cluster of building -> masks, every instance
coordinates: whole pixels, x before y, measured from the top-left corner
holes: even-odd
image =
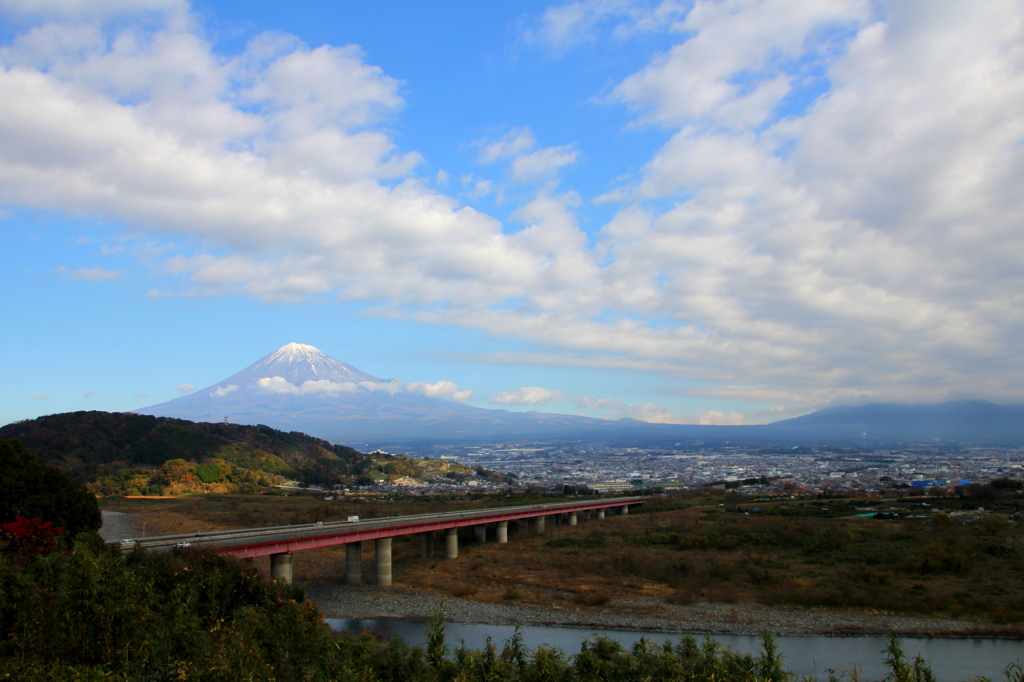
[[[456,458],[465,465],[512,473],[516,477],[514,487],[553,490],[568,487],[615,493],[635,489],[686,489],[711,486],[753,493],[779,491],[872,493],[894,488],[953,487],[1003,478],[1024,478],[1024,447],[956,447],[919,444],[895,448],[863,449],[822,447],[764,448],[735,445],[682,446],[655,448],[530,443],[469,446],[453,448],[443,456]],[[494,484],[483,481],[462,481],[448,488],[483,490],[509,488],[508,483]]]

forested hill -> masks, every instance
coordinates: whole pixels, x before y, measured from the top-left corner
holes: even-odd
[[[59,466],[100,494],[176,494],[184,492],[245,492],[290,479],[323,486],[417,474],[416,461],[400,456],[372,456],[297,432],[288,433],[265,426],[253,426],[225,423],[198,423],[177,419],[127,413],[85,411],[46,416],[0,427],[0,438],[19,438],[27,449],[50,464]]]

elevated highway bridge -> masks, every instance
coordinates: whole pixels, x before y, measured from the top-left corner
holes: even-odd
[[[346,545],[346,583],[352,585],[362,583],[362,542],[372,540],[375,544],[376,585],[392,585],[391,541],[393,537],[414,534],[419,536],[421,557],[433,557],[435,532],[443,532],[445,559],[458,557],[458,528],[473,527],[477,541],[485,542],[490,534],[500,544],[508,542],[508,523],[531,524],[536,532],[543,533],[548,519],[574,527],[580,520],[602,519],[608,514],[628,514],[629,508],[647,502],[647,497],[623,497],[574,502],[502,507],[439,513],[388,517],[356,521],[343,521],[129,539],[118,541],[124,548],[140,547],[152,551],[167,551],[176,547],[192,547],[229,554],[239,558],[270,557],[272,577],[287,584],[292,582],[292,552],[342,544]]]

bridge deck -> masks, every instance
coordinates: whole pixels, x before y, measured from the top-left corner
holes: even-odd
[[[628,497],[552,504],[515,506],[442,513],[387,517],[354,522],[343,521],[300,525],[130,539],[120,543],[156,551],[166,551],[174,547],[186,545],[231,554],[239,559],[287,553],[308,549],[455,528],[575,512],[625,507],[646,503],[647,497]]]

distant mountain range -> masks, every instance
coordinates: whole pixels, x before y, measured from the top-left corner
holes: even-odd
[[[628,419],[613,421],[579,416],[479,408],[417,392],[414,385],[378,378],[330,357],[310,345],[290,343],[219,383],[176,399],[135,412],[205,422],[229,421],[242,424],[262,424],[288,431],[300,431],[329,441],[360,447],[407,447],[415,444],[533,440],[652,444],[730,442],[756,444],[871,444],[906,441],[940,441],[1024,445],[1024,405],[1001,405],[979,400],[917,406],[885,404],[832,408],[762,426],[710,426],[654,424]]]

